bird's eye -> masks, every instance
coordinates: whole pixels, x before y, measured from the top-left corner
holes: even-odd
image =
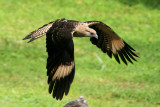
[[[91,32],[90,34],[93,35],[95,34]]]

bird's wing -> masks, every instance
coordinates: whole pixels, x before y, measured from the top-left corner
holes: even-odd
[[[90,41],[99,48],[105,53],[107,53],[110,58],[112,58],[112,54],[113,54],[117,62],[120,63],[119,56],[123,62],[127,65],[127,60],[132,63],[133,63],[132,60],[137,60],[133,57],[139,57],[132,51],[136,51],[123,40],[108,26],[101,22],[97,21],[89,21],[87,22],[86,22],[90,28],[92,28],[96,31],[98,36],[98,40],[95,38],[91,38]]]
[[[49,23],[44,25],[36,30],[32,32],[24,38],[23,39],[23,40],[30,39],[30,41],[28,41],[28,43],[33,41],[34,40],[39,38],[45,35],[46,35],[47,31],[51,28],[54,23],[55,22],[51,22]]]
[[[72,38],[72,29],[62,28],[56,28],[52,27],[47,33],[46,36],[47,36],[46,40],[46,44],[48,55],[47,64],[46,69],[47,67],[47,72],[49,88],[49,93],[52,93],[53,98],[59,99],[61,100],[64,94],[67,95],[69,91],[71,83],[72,83],[74,76],[75,71],[74,52],[74,46]]]

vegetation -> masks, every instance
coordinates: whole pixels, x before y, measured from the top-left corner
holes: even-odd
[[[55,107],[61,107],[71,100],[76,99],[80,96],[84,96],[88,103],[92,107],[160,107],[160,29],[160,4],[159,0],[155,0],[151,2],[147,0],[135,0],[130,2],[129,0],[74,0],[76,1],[70,0],[27,0],[0,0],[0,45],[0,106],[3,107]],[[26,41],[22,41],[21,39],[31,32],[44,24],[60,18],[64,18],[81,21],[98,20],[104,22],[112,28],[128,43],[135,48],[137,53],[141,57],[137,58],[138,62],[125,66],[125,64],[118,64],[114,59],[110,59],[107,55],[102,53],[98,48],[90,43],[88,38],[74,38],[76,67],[76,74],[68,96],[65,96],[62,101],[56,101],[48,92],[47,78],[45,69],[47,56],[45,44],[45,36],[31,43],[27,44]],[[98,57],[102,60],[103,63],[99,62]]]

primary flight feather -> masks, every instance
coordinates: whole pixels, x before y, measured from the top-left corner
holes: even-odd
[[[69,91],[70,87],[71,84],[74,78],[75,71],[74,50],[73,37],[90,37],[90,41],[99,48],[105,53],[107,53],[110,58],[112,58],[112,53],[118,63],[120,63],[120,58],[127,66],[127,61],[128,61],[133,64],[132,60],[136,61],[135,57],[139,57],[134,53],[135,50],[130,46],[115,33],[110,27],[99,21],[92,21],[82,22],[70,20],[67,20],[63,18],[64,19],[59,19],[53,22],[51,22],[32,32],[23,39],[23,40],[28,39],[30,39],[29,43],[30,42],[45,35],[46,35],[46,46],[48,54],[47,62],[46,69],[47,67],[47,72],[49,88],[49,93],[52,93],[53,98],[59,99],[61,100],[62,99],[64,94],[67,95]]]

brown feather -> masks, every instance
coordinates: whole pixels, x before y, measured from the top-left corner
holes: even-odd
[[[119,55],[121,59],[127,66],[127,61],[125,60],[127,60],[132,63],[132,60],[131,62],[130,58],[134,60],[136,59],[132,56],[139,57],[133,52],[131,52],[135,50],[134,49],[121,39],[110,27],[101,22],[97,21],[89,21],[87,22],[86,22],[90,28],[94,29],[97,33],[98,37],[98,40],[97,41],[91,38],[91,42],[95,44],[98,48],[102,48],[101,49],[104,53],[108,52],[107,53],[110,58],[112,58],[112,53],[119,64],[120,62],[119,57],[118,57]]]
[[[44,25],[38,29],[32,32],[24,38],[22,39],[24,40],[29,39],[31,40],[29,41],[28,42],[28,43],[43,36],[47,34],[46,33],[51,27],[54,23],[55,22],[51,22],[49,23],[45,25]],[[31,38],[32,39],[30,39],[30,38]]]
[[[70,74],[74,66],[74,62],[70,62],[72,63],[68,65],[65,65],[61,64],[56,71],[52,79],[53,82],[55,79],[59,79],[60,81],[60,78],[64,78],[66,76]]]

